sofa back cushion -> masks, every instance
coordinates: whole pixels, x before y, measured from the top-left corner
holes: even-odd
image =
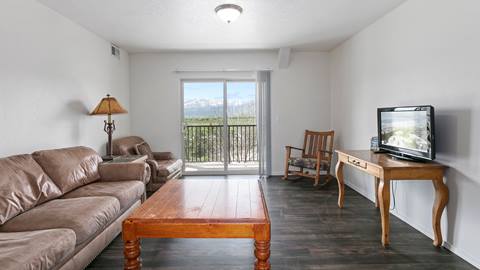
[[[128,136],[126,137],[120,138],[112,140],[112,149],[113,155],[137,155],[135,146],[140,143],[144,142],[144,141],[141,137],[135,136]]]
[[[68,192],[76,188],[95,181],[99,179],[98,164],[103,161],[96,151],[90,148],[81,146],[79,147],[75,147],[60,149],[38,151],[33,153],[34,158],[60,189],[64,193]]]
[[[51,179],[34,160],[31,155],[18,155],[0,159],[0,225],[4,224],[8,220],[44,202],[58,197],[62,195],[60,190]]]

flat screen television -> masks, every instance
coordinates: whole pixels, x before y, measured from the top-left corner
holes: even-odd
[[[435,154],[434,116],[434,110],[433,106],[427,105],[422,106],[394,107],[377,109],[379,148],[397,157],[416,160],[435,160]]]

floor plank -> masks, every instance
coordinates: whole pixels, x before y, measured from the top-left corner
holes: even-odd
[[[430,239],[391,214],[391,247],[385,250],[380,244],[380,215],[373,203],[351,189],[346,188],[346,208],[341,210],[337,206],[337,185],[333,183],[322,189],[313,188],[311,180],[303,179],[292,181],[285,181],[273,176],[263,184],[272,223],[271,262],[273,269],[309,269],[313,270],[374,269],[476,269],[446,249],[434,248]],[[234,270],[253,269],[254,256],[252,239],[143,239],[142,244],[143,269],[167,270],[206,269],[225,269]],[[92,263],[87,269],[121,269],[123,265],[122,241],[119,235]],[[256,179],[252,176],[234,176],[239,177]],[[196,177],[201,180],[210,177]]]

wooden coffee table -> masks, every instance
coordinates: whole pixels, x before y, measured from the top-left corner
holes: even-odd
[[[255,269],[260,270],[270,269],[269,259],[270,255],[270,221],[266,204],[261,185],[258,181],[252,180],[171,180],[156,192],[129,217],[123,223],[123,233],[125,262],[124,269],[141,269],[140,248],[140,238],[253,238],[256,258]]]

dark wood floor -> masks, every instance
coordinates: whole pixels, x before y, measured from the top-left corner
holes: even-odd
[[[264,187],[272,224],[271,261],[272,269],[410,269],[476,269],[448,250],[434,248],[430,239],[391,214],[391,247],[385,250],[380,243],[380,216],[373,203],[352,190],[346,189],[345,208],[341,211],[337,206],[337,187],[334,183],[323,189],[315,189],[310,180],[285,181],[277,177],[269,178]],[[143,269],[173,269],[177,270],[190,269],[253,269],[253,244],[251,240],[239,239],[235,240],[225,239],[206,240],[202,239],[142,239],[142,251]],[[122,241],[120,236],[91,263],[88,269],[121,269],[123,264]]]

